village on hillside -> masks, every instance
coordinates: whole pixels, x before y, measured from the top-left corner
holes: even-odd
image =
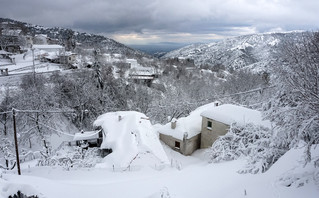
[[[213,59],[229,62],[227,66],[220,63],[199,63],[211,55],[204,55],[201,59],[193,60],[194,56],[214,45],[199,45],[201,49],[186,48],[173,52],[162,59],[158,59],[126,47],[105,37],[68,30],[25,25],[4,20],[0,26],[0,197],[44,198],[131,197],[160,198],[215,197],[231,198],[238,197],[257,198],[281,197],[298,198],[304,196],[314,198],[319,194],[319,150],[316,133],[318,116],[312,105],[316,105],[318,95],[314,94],[292,97],[284,89],[294,92],[298,87],[283,88],[266,66],[269,62],[257,62],[257,55],[248,56],[252,51],[252,45],[246,43],[238,45],[234,40],[221,41],[221,45],[227,54]],[[262,48],[266,45],[275,50],[279,41],[275,36],[267,39],[271,44],[261,44]],[[296,73],[310,75],[309,82],[314,81],[306,66]],[[306,89],[307,79],[301,78],[304,82],[297,84]],[[228,42],[237,46],[225,47]],[[296,111],[303,120],[296,118]],[[39,34],[36,30],[48,32]],[[301,127],[302,132],[294,130]],[[318,59],[310,57],[312,61]]]
[[[49,73],[65,71],[72,69],[92,69],[102,64],[111,64],[116,65],[114,70],[115,76],[122,77],[137,83],[145,83],[149,85],[158,77],[159,72],[156,68],[141,66],[136,59],[128,58],[121,54],[113,53],[114,54],[103,53],[97,48],[92,48],[82,47],[81,43],[78,43],[73,40],[71,41],[73,46],[71,51],[68,43],[64,43],[60,40],[51,38],[44,34],[36,34],[33,36],[26,34],[17,26],[8,22],[2,22],[0,25],[1,35],[0,44],[0,77],[4,77],[14,75],[21,75],[34,72],[37,73]],[[75,51],[81,51],[81,54],[76,53]],[[88,56],[82,55],[84,54],[91,54]]]

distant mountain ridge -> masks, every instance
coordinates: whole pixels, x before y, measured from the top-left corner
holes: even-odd
[[[226,39],[218,42],[203,44],[195,44],[187,46],[177,50],[172,51],[168,53],[162,57],[163,59],[183,57],[181,58],[189,58],[194,60],[196,66],[201,67],[199,66],[211,67],[223,65],[227,70],[233,70],[240,69],[246,67],[250,67],[253,69],[265,69],[267,65],[273,58],[278,49],[278,44],[283,41],[289,39],[293,39],[299,36],[301,36],[302,32],[292,32],[288,33],[273,33],[257,34],[241,36]]]

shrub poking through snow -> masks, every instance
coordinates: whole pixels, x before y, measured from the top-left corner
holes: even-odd
[[[272,130],[263,126],[258,125],[248,124],[244,125],[244,126],[233,123],[230,128],[228,133],[224,136],[220,136],[214,143],[211,148],[208,152],[210,162],[217,162],[233,160],[237,159],[242,156],[247,157],[247,164],[245,168],[239,172],[243,173],[254,173],[264,172],[269,169],[269,167],[277,161],[280,156],[285,153],[280,149],[278,149],[272,145]]]

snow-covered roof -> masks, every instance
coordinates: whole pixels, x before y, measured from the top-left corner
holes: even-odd
[[[271,123],[267,120],[263,120],[262,115],[260,111],[250,109],[243,107],[230,104],[224,104],[212,109],[207,110],[202,112],[201,115],[210,119],[229,125],[236,122],[236,123],[240,125],[244,125],[248,123],[252,123],[258,125],[262,125],[266,127],[271,127]]]
[[[76,53],[69,51],[67,51],[63,54],[66,56],[77,55]]]
[[[99,135],[100,130],[96,130],[98,131],[88,131],[84,132],[76,133],[74,135],[73,141],[88,140],[93,139],[97,139]]]
[[[0,50],[0,54],[6,54],[11,55],[12,53],[2,50]]]
[[[123,167],[129,165],[130,162],[136,158],[139,153],[149,152],[155,155],[161,162],[168,163],[167,157],[160,142],[155,130],[148,119],[145,114],[133,111],[121,111],[115,112],[106,113],[98,117],[96,121],[94,122],[94,126],[101,126],[104,132],[103,136],[103,141],[100,148],[105,148],[112,149],[112,153],[104,158],[104,162],[101,166],[115,165]]]
[[[135,67],[131,69],[130,70],[130,75],[151,75],[155,74],[155,72],[153,68],[151,67]]]
[[[33,45],[32,48],[37,49],[64,49],[64,47],[60,45]]]
[[[202,120],[201,113],[207,110],[213,109],[216,108],[215,105],[216,102],[214,102],[206,105],[204,105],[196,109],[192,112],[191,112],[189,116],[180,118],[173,121],[176,121],[176,128],[174,129],[171,128],[171,123],[167,123],[166,125],[158,127],[157,129],[159,133],[172,136],[173,137],[182,140],[185,132],[187,132],[188,136],[188,138],[191,138],[197,135],[201,132],[201,126]]]

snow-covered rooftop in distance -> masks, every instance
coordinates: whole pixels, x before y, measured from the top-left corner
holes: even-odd
[[[86,140],[97,139],[99,134],[100,130],[96,130],[98,131],[89,131],[77,133],[74,134],[73,142],[74,141]]]
[[[94,126],[101,126],[104,132],[103,137],[103,141],[100,148],[112,149],[112,153],[107,156],[103,159],[103,163],[96,166],[101,167],[106,167],[114,165],[116,166],[125,167],[129,165],[140,153],[151,153],[158,158],[160,162],[168,163],[167,157],[160,142],[155,130],[148,119],[145,114],[133,111],[121,111],[115,112],[106,113],[98,117],[96,121],[94,122]]]
[[[166,125],[157,127],[158,132],[162,134],[169,135],[175,138],[182,140],[185,132],[187,132],[188,136],[188,138],[191,138],[197,135],[201,132],[201,126],[202,120],[201,113],[207,110],[209,110],[215,108],[215,103],[217,102],[213,102],[202,106],[196,109],[192,112],[191,112],[189,116],[180,118],[173,121],[176,121],[176,128],[174,129],[171,128],[171,123],[167,123]]]
[[[252,123],[258,125],[262,125],[266,127],[271,127],[271,125],[270,121],[262,119],[262,115],[260,111],[250,109],[243,107],[230,104],[225,104],[202,112],[201,115],[210,119],[229,125],[236,122],[236,123],[240,125],[244,125],[248,123]]]
[[[64,49],[64,47],[60,45],[33,45],[32,48],[37,49]]]
[[[11,55],[12,53],[2,50],[0,50],[0,54],[6,54]]]
[[[138,67],[131,68],[129,73],[131,74],[129,75],[151,75],[155,74],[154,68],[150,67],[140,67],[142,66]]]

